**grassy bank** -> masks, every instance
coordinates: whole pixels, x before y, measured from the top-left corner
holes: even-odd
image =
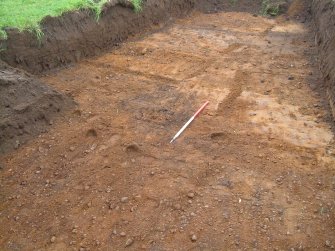
[[[41,37],[43,34],[39,24],[45,16],[52,16],[54,17],[62,15],[64,12],[82,9],[92,9],[96,14],[98,19],[102,6],[109,0],[100,0],[96,1],[92,0],[0,0],[0,38],[6,38],[7,35],[4,29],[7,27],[17,28],[21,31],[26,30],[36,33],[37,37]],[[135,10],[140,11],[142,0],[132,0]]]

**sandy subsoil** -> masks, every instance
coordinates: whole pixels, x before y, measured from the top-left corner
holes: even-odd
[[[317,56],[313,36],[306,21],[282,16],[275,19],[269,19],[247,13],[227,12],[209,14],[195,13],[160,32],[141,39],[128,42],[115,51],[94,59],[86,60],[74,67],[59,71],[42,78],[54,88],[73,97],[80,107],[62,121],[53,124],[51,130],[12,154],[3,156],[0,189],[0,250],[272,250],[327,250],[335,247],[334,225],[335,161],[334,136],[328,123],[330,116],[322,95],[318,91],[322,82],[317,67]],[[210,105],[174,144],[168,144],[171,138],[205,100],[210,100]]]

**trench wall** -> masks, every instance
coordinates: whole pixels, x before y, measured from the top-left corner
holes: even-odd
[[[319,46],[320,60],[320,68],[323,74],[325,81],[327,95],[331,108],[334,120],[335,118],[335,0],[313,0],[312,5],[312,12],[316,28],[316,42]]]

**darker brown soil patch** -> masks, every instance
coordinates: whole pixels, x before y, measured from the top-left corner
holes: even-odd
[[[44,132],[52,125],[56,115],[74,106],[74,103],[71,99],[56,91],[34,78],[29,74],[23,71],[11,67],[0,61],[0,154],[13,149],[16,149],[32,137]]]

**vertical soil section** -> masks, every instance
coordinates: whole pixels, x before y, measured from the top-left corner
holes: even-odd
[[[321,62],[321,70],[323,73],[327,90],[327,94],[332,111],[333,116],[335,119],[335,2],[331,0],[314,0],[312,6],[312,10],[314,17],[316,28],[317,35],[316,37],[316,41],[319,47],[319,50]]]

